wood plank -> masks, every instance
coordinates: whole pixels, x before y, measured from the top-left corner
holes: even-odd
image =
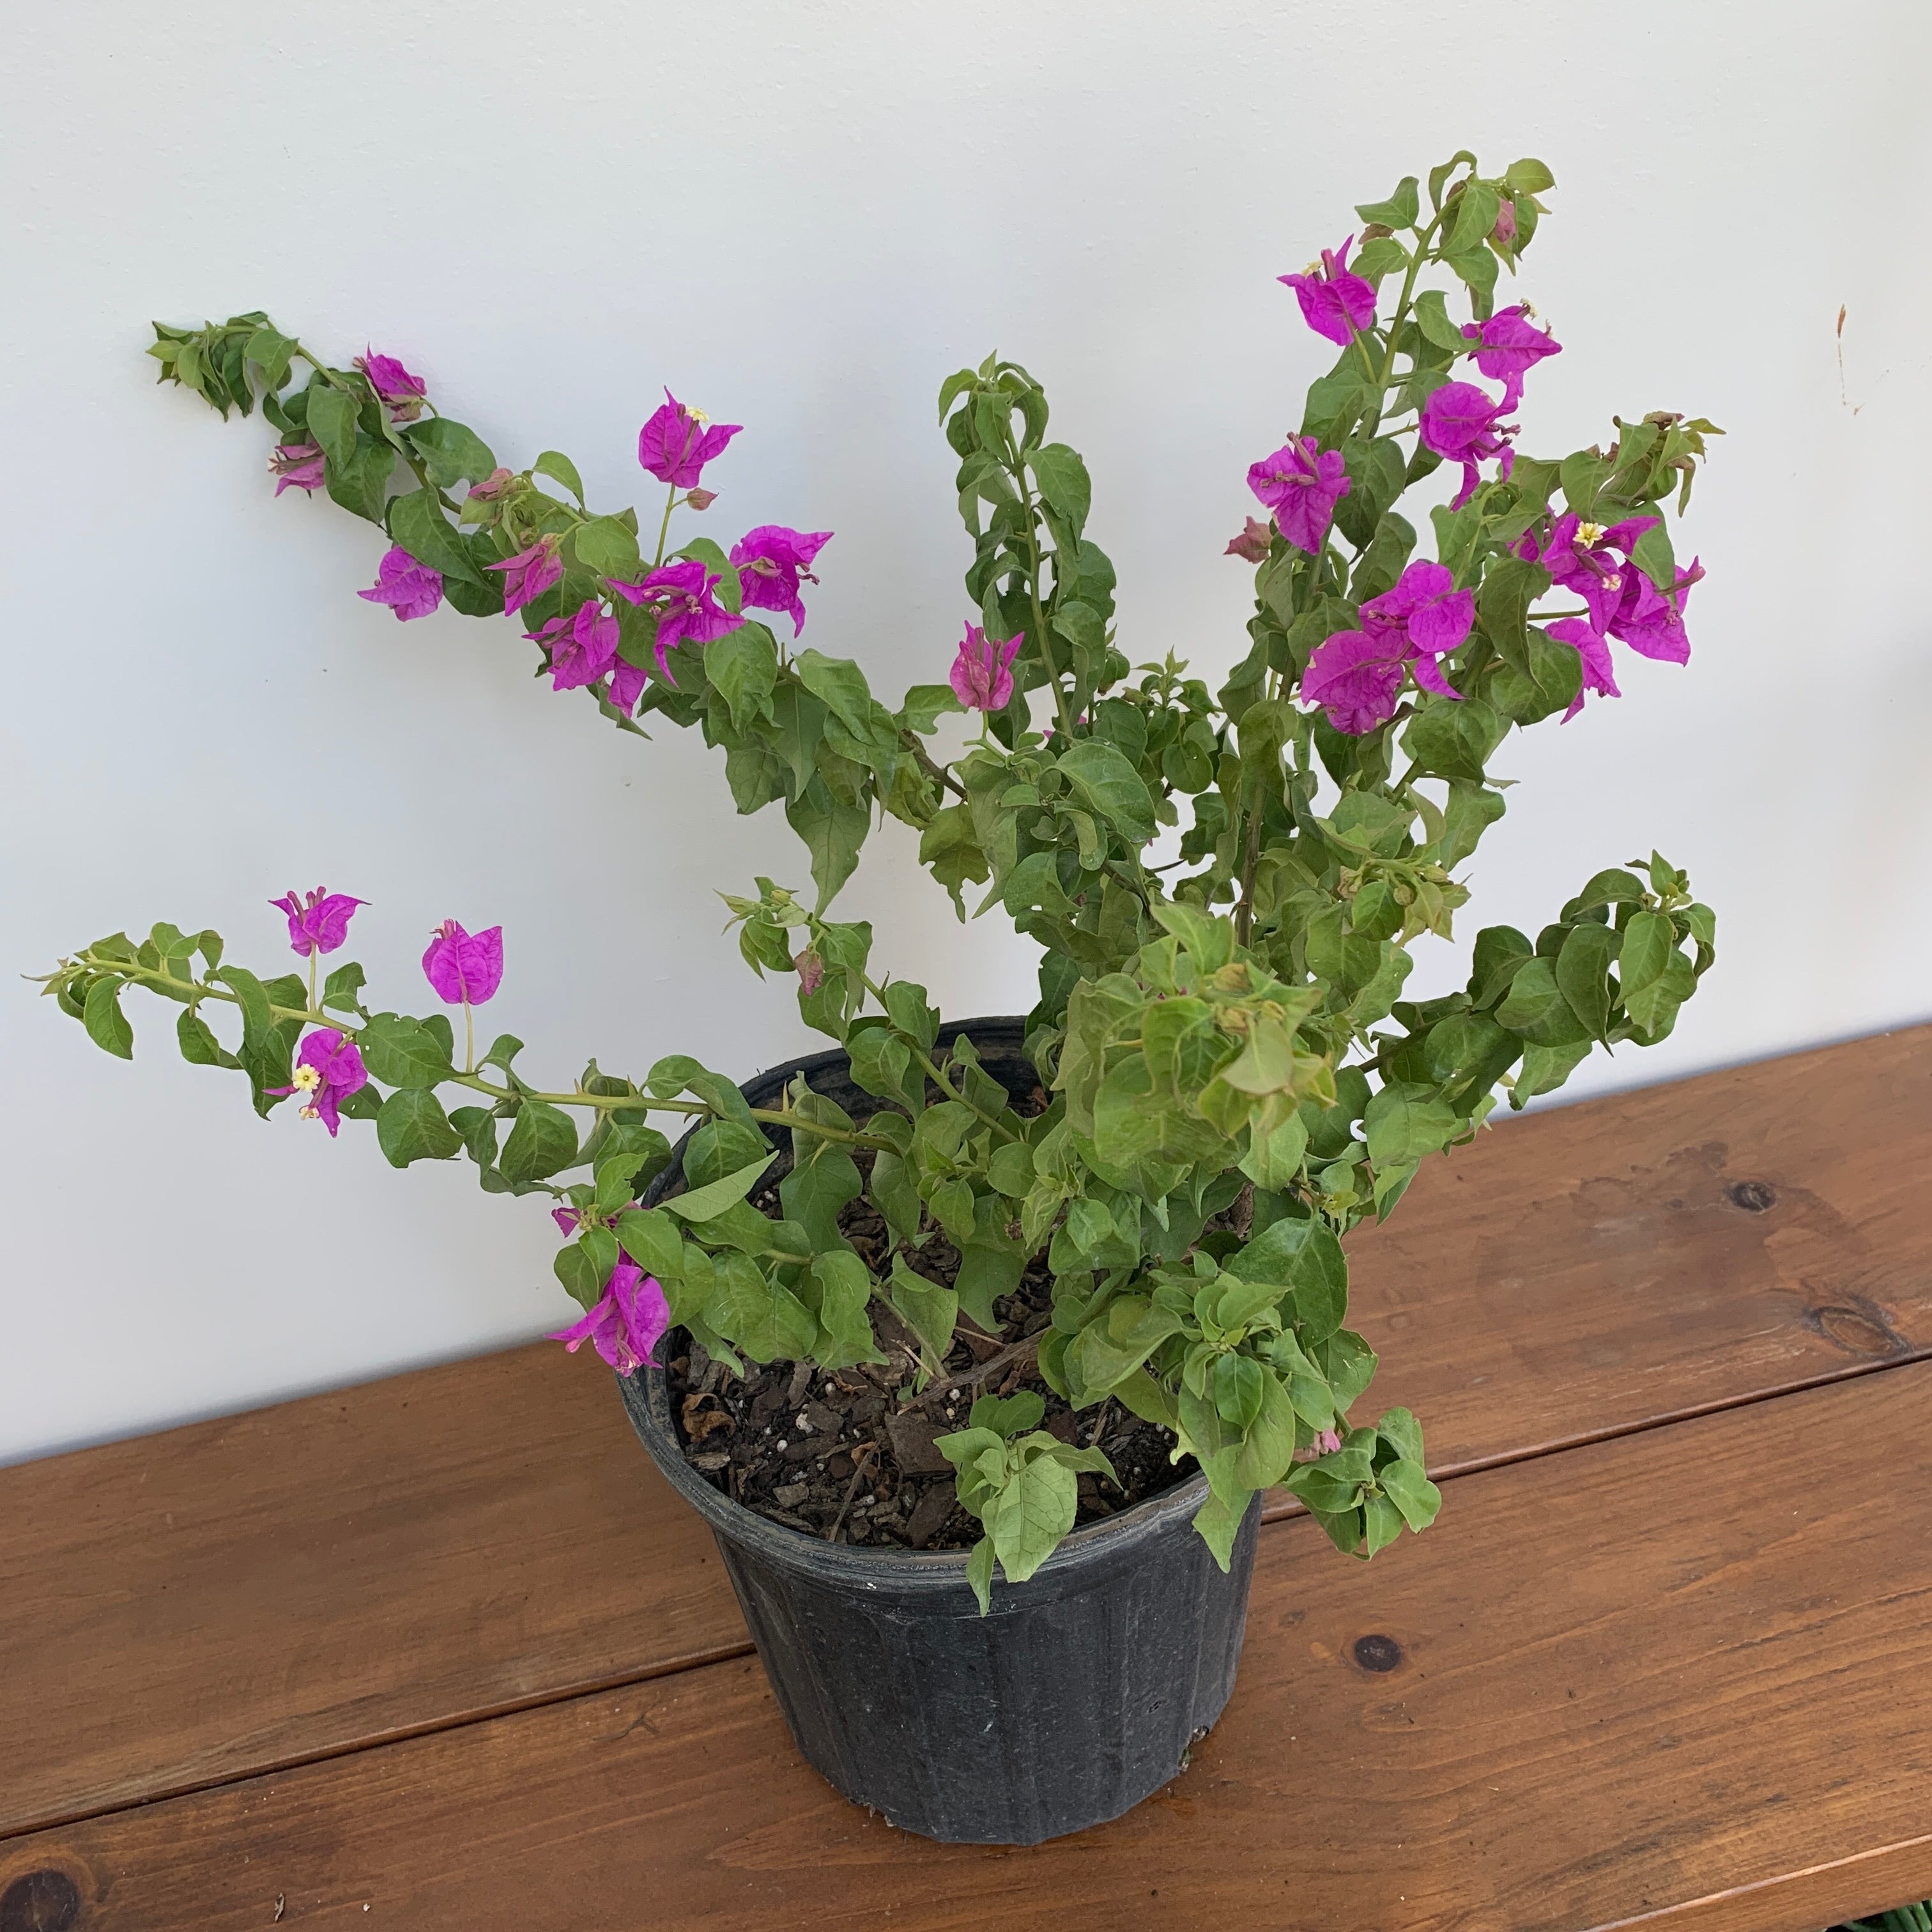
[[[1564,1932],[1638,1925],[1686,1932],[1810,1932],[1833,1918],[1932,1891],[1924,1796],[1931,1778],[1932,1365],[1920,1364],[1468,1477],[1453,1485],[1439,1528],[1360,1568],[1335,1556],[1306,1520],[1264,1531],[1244,1669],[1230,1710],[1186,1774],[1122,1821],[1030,1850],[934,1846],[843,1802],[796,1757],[754,1659],[740,1659],[82,1823],[0,1847],[0,1888],[38,1870],[64,1874],[82,1903],[72,1932],[221,1932],[268,1923],[279,1894],[286,1923],[469,1932],[480,1926],[844,1928],[957,1932],[1019,1922],[1151,1928],[1245,1922],[1301,1932]],[[1354,1646],[1373,1633],[1400,1646],[1392,1670],[1364,1670]]]
[[[0,1472],[0,1736],[24,1742],[0,1783],[0,1835],[717,1657],[742,1647],[743,1629],[704,1534],[638,1451],[599,1367],[544,1344]],[[1406,1402],[1424,1418],[1434,1466],[1466,1469],[1920,1354],[1932,1343],[1932,1273],[1912,1189],[1932,1159],[1932,1027],[1835,1047],[1514,1121],[1424,1172],[1395,1220],[1357,1246],[1357,1320],[1385,1358],[1372,1406]]]
[[[640,1452],[605,1374],[551,1346],[484,1357],[0,1472],[0,1832],[316,1756],[368,1742],[744,1651],[748,1642],[710,1534]]]
[[[1383,1356],[1370,1406],[1405,1403],[1424,1420],[1431,1468],[1451,1473],[1932,1353],[1932,1223],[1923,1192],[1932,1165],[1932,1027],[1919,1027],[1552,1111],[1504,1126],[1424,1168],[1388,1224],[1364,1230],[1352,1242],[1352,1319]]]

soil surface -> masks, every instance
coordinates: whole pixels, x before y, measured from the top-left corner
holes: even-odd
[[[980,1538],[982,1526],[956,1502],[953,1468],[933,1445],[934,1438],[962,1427],[978,1395],[1032,1389],[1046,1400],[1045,1430],[1083,1448],[1098,1439],[1119,1479],[1081,1474],[1076,1526],[1098,1521],[1174,1486],[1196,1472],[1194,1460],[1170,1460],[1174,1438],[1112,1402],[1078,1414],[1040,1377],[1029,1342],[1050,1324],[1051,1280],[1044,1247],[1030,1261],[1016,1291],[994,1304],[1000,1331],[982,1334],[963,1313],[941,1376],[916,1396],[916,1345],[889,1308],[872,1304],[874,1336],[888,1361],[826,1372],[791,1361],[752,1365],[741,1380],[680,1328],[667,1339],[667,1380],[673,1415],[690,1466],[732,1499],[790,1528],[842,1543],[934,1550],[967,1550]],[[840,1228],[876,1274],[887,1270],[892,1239],[878,1210],[861,1196],[840,1212]],[[929,1226],[926,1244],[905,1252],[916,1272],[950,1286],[956,1275],[959,1257],[945,1234]],[[752,1204],[776,1219],[786,1160],[762,1185]]]

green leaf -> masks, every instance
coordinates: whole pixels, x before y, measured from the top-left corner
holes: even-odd
[[[449,524],[434,489],[424,488],[395,496],[388,505],[389,532],[394,541],[419,562],[449,578],[467,580],[482,588],[488,584],[457,531]]]
[[[356,1042],[370,1075],[386,1085],[400,1088],[429,1088],[452,1077],[453,1070],[447,1048],[422,1022],[391,1012],[375,1015],[361,1030]]]
[[[1389,198],[1382,202],[1357,205],[1356,212],[1365,223],[1376,224],[1393,229],[1407,229],[1416,225],[1420,212],[1419,184],[1416,176],[1405,176]]]
[[[1556,958],[1556,981],[1570,1008],[1589,1035],[1602,1040],[1607,1033],[1611,1000],[1609,969],[1618,952],[1618,936],[1607,927],[1587,922],[1574,927],[1565,938]]]
[[[355,514],[382,526],[388,484],[395,467],[396,457],[393,447],[387,441],[364,435],[358,436],[352,454],[344,464],[328,464],[325,480],[327,493],[333,501]]]
[[[886,1360],[874,1342],[868,1315],[872,1278],[856,1253],[842,1250],[817,1255],[810,1266],[801,1297],[818,1318],[820,1334],[809,1350],[812,1359],[821,1367],[831,1370]]]
[[[968,1429],[988,1430],[1004,1442],[1037,1428],[1045,1417],[1045,1400],[1036,1391],[1022,1390],[1010,1396],[982,1395],[974,1402],[968,1414]]]
[[[1090,510],[1091,484],[1084,461],[1078,454],[1065,444],[1052,443],[1031,452],[1028,460],[1047,506],[1067,524],[1076,538],[1080,535]]]
[[[1088,739],[1076,742],[1060,756],[1057,769],[1067,778],[1080,802],[1111,823],[1131,848],[1144,845],[1154,836],[1155,822],[1152,799],[1138,773],[1117,747],[1102,740]]]
[[[471,429],[447,418],[436,416],[406,426],[401,434],[416,452],[432,484],[447,490],[459,482],[478,483],[488,478],[498,466],[490,450]]]
[[[786,806],[786,818],[810,852],[812,874],[818,890],[815,910],[822,913],[854,870],[870,824],[869,808],[863,803],[847,804],[834,799],[822,775],[814,772],[800,796]]]
[[[317,377],[308,386],[306,420],[310,438],[321,448],[331,468],[347,468],[356,454],[359,404],[352,395]]]
[[[1250,1356],[1228,1352],[1216,1358],[1212,1374],[1210,1395],[1222,1419],[1244,1432],[1260,1414],[1266,1377],[1261,1364]]]
[[[796,1360],[807,1358],[819,1332],[817,1319],[790,1290],[768,1280],[753,1259],[741,1252],[716,1256],[713,1286],[704,1304],[705,1320],[758,1360]]]
[[[1535,195],[1553,188],[1556,185],[1555,176],[1544,163],[1533,158],[1524,158],[1511,164],[1502,177],[1505,185],[1514,193]]]
[[[1533,1045],[1551,1046],[1588,1040],[1588,1032],[1562,994],[1556,977],[1556,962],[1547,957],[1536,957],[1525,962],[1510,982],[1508,992],[1495,1012],[1498,1022]]]
[[[676,1280],[683,1272],[683,1241],[676,1222],[660,1208],[632,1210],[619,1216],[615,1227],[616,1237],[623,1251],[646,1273],[663,1281]]]
[[[194,1010],[184,1010],[177,1018],[177,1037],[183,1058],[189,1063],[232,1068],[240,1064],[236,1057],[223,1048],[210,1028]]]
[[[572,1164],[578,1152],[577,1132],[568,1117],[550,1103],[526,1100],[520,1105],[500,1157],[499,1168],[506,1179],[516,1184],[542,1179]]]
[[[1276,1283],[1293,1292],[1295,1318],[1301,1328],[1303,1343],[1310,1346],[1335,1334],[1347,1312],[1348,1264],[1339,1240],[1327,1226],[1317,1220],[1287,1218],[1275,1222],[1227,1261],[1226,1268],[1244,1280]]]
[[[1376,1424],[1378,1432],[1400,1456],[1420,1465],[1424,1461],[1422,1430],[1413,1412],[1406,1408],[1396,1408],[1384,1412]]]
[[[97,979],[88,986],[85,1000],[84,1022],[87,1032],[96,1045],[117,1057],[132,1060],[133,1029],[120,1009],[119,1000],[125,982],[115,978]]]
[[[748,622],[708,644],[704,649],[705,674],[725,701],[734,728],[742,731],[757,718],[771,716],[770,698],[776,683],[778,666],[775,640],[770,632],[762,624]]]
[[[974,1594],[982,1616],[990,1612],[990,1587],[994,1572],[994,1550],[991,1537],[982,1536],[970,1553],[965,1577]]]
[[[1370,1101],[1364,1120],[1370,1157],[1376,1167],[1410,1166],[1447,1144],[1463,1127],[1463,1124],[1444,1098],[1435,1089],[1409,1082],[1392,1080],[1384,1085]]]
[[[930,1351],[934,1364],[942,1362],[951,1346],[957,1322],[958,1298],[954,1291],[929,1281],[910,1269],[902,1255],[894,1256],[889,1295],[893,1308]]]
[[[1076,1474],[1048,1453],[1022,1457],[983,1518],[1003,1570],[1009,1582],[1023,1582],[1035,1573],[1073,1526],[1078,1506]]]
[[[1462,336],[1460,327],[1447,314],[1444,295],[1441,290],[1427,290],[1416,298],[1412,310],[1419,330],[1430,344],[1459,356],[1470,348],[1470,342]]]
[[[319,1000],[322,1007],[350,1014],[360,1013],[359,994],[366,980],[362,967],[356,962],[348,962],[332,970],[327,976]]]
[[[569,1295],[587,1311],[596,1305],[611,1273],[611,1266],[602,1266],[602,1257],[585,1239],[567,1243],[553,1258],[554,1272]],[[603,1234],[608,1241],[606,1230],[586,1231],[586,1234]]]
[[[1526,624],[1527,609],[1550,585],[1550,573],[1540,564],[1519,557],[1507,556],[1492,562],[1477,594],[1477,609],[1482,629],[1506,662],[1525,672],[1529,669],[1529,641]]]
[[[1508,731],[1508,722],[1480,698],[1472,696],[1458,702],[1434,696],[1424,699],[1402,736],[1402,746],[1422,771],[1448,778],[1461,778],[1480,784],[1484,778],[1486,762]]]
[[[1192,1526],[1202,1537],[1224,1574],[1230,1570],[1232,1548],[1251,1499],[1251,1494],[1240,1494],[1235,1500],[1226,1500],[1217,1492],[1210,1495],[1192,1520]]]
[[[587,520],[573,532],[569,542],[576,560],[584,568],[604,578],[636,581],[644,570],[636,534],[616,516],[603,516]]]
[[[748,1163],[701,1186],[665,1199],[662,1204],[667,1210],[688,1223],[701,1224],[712,1220],[746,1198],[776,1157],[767,1150]]]
[[[392,1093],[382,1104],[376,1118],[377,1138],[382,1151],[392,1165],[401,1168],[420,1159],[446,1160],[462,1150],[463,1138],[451,1124],[434,1093],[422,1088],[405,1088]]]
[[[564,484],[581,507],[586,501],[580,476],[574,463],[566,455],[556,451],[545,451],[540,454],[532,466],[532,472],[549,477]]]
[[[1378,1471],[1377,1478],[1412,1531],[1420,1532],[1432,1523],[1441,1507],[1441,1490],[1429,1478],[1419,1463],[1402,1456]]]
[[[794,666],[801,682],[854,732],[866,732],[870,722],[872,700],[863,674],[854,662],[826,658],[814,650],[807,649],[797,656]]]

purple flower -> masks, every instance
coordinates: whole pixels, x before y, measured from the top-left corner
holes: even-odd
[[[423,956],[422,967],[434,990],[446,1004],[476,1005],[486,1003],[498,989],[503,973],[503,950],[501,926],[471,935],[454,920],[446,920],[436,928],[431,944]]]
[[[344,944],[349,922],[356,908],[366,902],[346,895],[329,894],[326,888],[317,887],[301,898],[292,888],[284,898],[268,902],[286,915],[291,949],[302,956],[332,952]]]
[[[1502,457],[1498,475],[1507,478],[1513,464],[1514,452],[1508,445],[1516,425],[1502,424],[1499,419],[1514,399],[1498,404],[1474,384],[1458,382],[1446,384],[1432,392],[1424,403],[1418,430],[1422,446],[1444,458],[1462,464],[1463,485],[1450,507],[1457,510],[1468,500],[1480,481],[1479,464],[1491,457]]]
[[[592,1342],[599,1355],[618,1373],[628,1376],[645,1362],[656,1366],[653,1349],[669,1326],[669,1308],[660,1284],[626,1257],[617,1262],[597,1303],[573,1325],[548,1337],[564,1342],[572,1353],[586,1340]]]
[[[1317,1431],[1309,1446],[1295,1452],[1294,1460],[1303,1462],[1313,1462],[1323,1456],[1339,1450],[1342,1444],[1342,1438],[1339,1432],[1332,1428]]]
[[[1348,735],[1364,735],[1393,717],[1404,680],[1409,648],[1400,627],[1383,624],[1334,634],[1314,650],[1300,687],[1303,699],[1323,706],[1333,727]]]
[[[726,610],[715,600],[712,590],[721,578],[697,559],[683,559],[658,568],[636,585],[612,580],[609,587],[637,606],[655,605],[658,616],[654,646],[659,668],[668,680],[670,676],[667,660],[668,652],[685,640],[705,644],[740,627],[745,620]]]
[[[646,670],[620,658],[613,666],[607,695],[608,702],[627,716],[633,714],[634,708],[648,680]]]
[[[1681,663],[1688,662],[1690,650],[1681,614],[1691,587],[1705,575],[1700,560],[1694,559],[1689,569],[1678,571],[1673,596],[1666,596],[1642,570],[1634,566],[1627,572],[1624,595],[1607,628],[1608,634],[1649,658]]]
[[[467,494],[469,499],[488,501],[500,497],[516,480],[515,472],[500,466],[493,470],[487,478],[471,484]]]
[[[1533,311],[1526,302],[1504,309],[1483,322],[1465,325],[1462,332],[1466,338],[1476,340],[1479,346],[1468,352],[1474,356],[1479,371],[1486,378],[1503,381],[1505,392],[1498,412],[1508,413],[1520,400],[1524,375],[1539,361],[1560,352],[1562,346],[1548,334],[1534,328],[1527,318]]]
[[[730,560],[740,572],[743,606],[785,612],[794,617],[795,636],[802,632],[805,614],[799,587],[801,579],[818,583],[809,567],[832,532],[801,533],[784,526],[766,525],[752,529],[730,550]]]
[[[394,421],[413,421],[420,412],[426,394],[426,384],[396,358],[375,352],[371,347],[363,356],[356,358],[355,366],[363,372],[380,400],[389,409]]]
[[[1642,575],[1628,559],[1638,538],[1661,520],[1657,517],[1636,517],[1607,527],[1584,521],[1573,512],[1553,520],[1546,538],[1540,539],[1534,530],[1527,532],[1515,548],[1515,554],[1543,564],[1555,584],[1584,598],[1594,629],[1608,633],[1630,588],[1630,579]]]
[[[1001,710],[1011,701],[1015,688],[1010,669],[1021,647],[1023,638],[1018,635],[1003,642],[989,638],[981,627],[968,623],[950,674],[950,687],[964,706],[986,712]]]
[[[541,536],[534,545],[499,562],[484,567],[505,574],[504,611],[508,615],[540,596],[561,578],[564,569],[558,555],[562,538],[554,534]]]
[[[1320,451],[1315,437],[1303,436],[1250,466],[1247,479],[1252,494],[1274,512],[1280,533],[1290,543],[1312,556],[1321,554],[1336,502],[1350,490],[1344,460],[1339,450]]]
[[[707,418],[677,400],[666,388],[667,403],[654,412],[639,433],[638,460],[649,472],[675,488],[689,489],[698,484],[703,466],[720,455],[742,425],[706,424]]]
[[[1272,523],[1248,517],[1244,519],[1244,530],[1229,542],[1222,554],[1237,556],[1258,566],[1269,556],[1274,532]]]
[[[298,487],[310,493],[322,486],[326,479],[326,460],[321,448],[312,442],[275,446],[272,455],[268,472],[278,479],[275,494],[278,497],[289,487]]]
[[[300,1043],[291,1086],[266,1091],[283,1096],[297,1092],[306,1096],[306,1103],[299,1109],[303,1119],[321,1119],[333,1138],[338,1132],[340,1102],[364,1086],[369,1078],[356,1046],[345,1042],[342,1032],[330,1028],[312,1030]]]
[[[398,620],[406,621],[431,614],[438,607],[444,596],[441,574],[419,562],[400,546],[392,546],[381,560],[376,585],[356,593],[363,599],[390,606]]]
[[[1310,263],[1305,273],[1280,276],[1277,280],[1294,289],[1306,322],[1312,329],[1338,345],[1346,347],[1355,334],[1373,325],[1376,301],[1374,290],[1365,279],[1347,270],[1347,256],[1354,238],[1352,234],[1337,250],[1322,250],[1318,261]]]
[[[1615,698],[1622,695],[1615,682],[1608,641],[1582,618],[1559,620],[1546,626],[1550,635],[1577,648],[1582,661],[1582,678],[1577,695],[1564,713],[1563,722],[1568,723],[1582,710],[1586,692]]]
[[[1458,648],[1467,638],[1474,621],[1474,592],[1456,589],[1452,572],[1437,562],[1418,561],[1409,565],[1395,586],[1360,607],[1364,630],[1374,635],[1384,626],[1400,634],[1409,651],[1417,684],[1438,694],[1460,699],[1460,696],[1444,679],[1436,660]]]
[[[554,692],[588,687],[605,674],[614,661],[620,634],[616,618],[604,613],[601,601],[592,598],[568,616],[560,616],[544,623],[538,632],[524,634],[532,640],[539,642],[549,652]]]

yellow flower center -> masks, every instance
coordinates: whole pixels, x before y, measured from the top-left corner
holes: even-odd
[[[320,1071],[312,1066],[303,1063],[292,1070],[292,1084],[295,1088],[305,1093],[315,1091],[322,1083],[322,1076]]]
[[[687,412],[692,422],[700,425],[706,424],[710,421],[708,413],[699,409],[687,405]]]
[[[1587,545],[1594,546],[1600,542],[1606,532],[1606,526],[1592,521],[1580,521],[1577,527],[1576,536],[1579,540]]]

